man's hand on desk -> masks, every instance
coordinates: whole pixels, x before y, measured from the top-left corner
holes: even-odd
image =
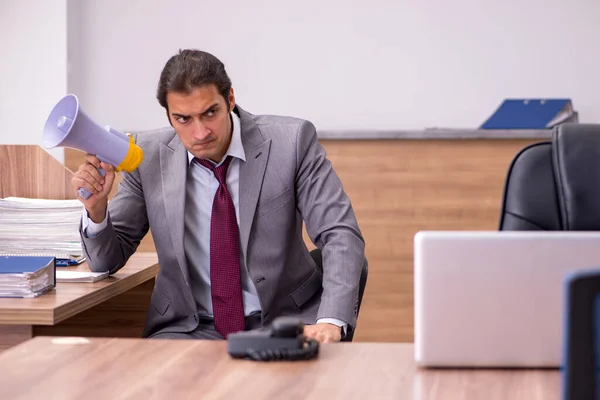
[[[333,324],[325,323],[321,323],[313,325],[304,325],[304,335],[309,338],[312,338],[316,340],[321,343],[335,342],[339,342],[341,339],[341,334],[342,328]]]
[[[76,193],[81,186],[93,194],[86,200],[80,197],[77,197],[85,207],[92,222],[100,223],[105,219],[108,202],[108,196],[112,188],[115,178],[115,174],[113,166],[102,162],[95,156],[87,153],[84,157],[85,161],[74,175],[71,182]],[[98,172],[97,168],[102,168],[106,173],[104,177]]]

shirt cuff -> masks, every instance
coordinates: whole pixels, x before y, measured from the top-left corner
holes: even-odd
[[[105,229],[107,225],[108,210],[103,221],[99,223],[96,223],[89,218],[87,211],[84,206],[83,210],[82,223],[82,231],[84,235],[88,238],[94,238]]]
[[[344,322],[338,319],[332,318],[322,318],[317,320],[316,324],[323,323],[327,323],[332,324],[338,326],[342,328],[342,337],[343,339],[346,335],[347,331],[347,323]]]

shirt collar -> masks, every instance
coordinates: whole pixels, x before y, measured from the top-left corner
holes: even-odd
[[[233,126],[233,129],[231,141],[227,151],[225,155],[219,164],[225,160],[227,156],[231,156],[239,159],[245,162],[246,161],[244,148],[243,147],[241,137],[241,124],[240,119],[237,114],[232,111],[230,114]],[[196,157],[188,151],[188,165]]]

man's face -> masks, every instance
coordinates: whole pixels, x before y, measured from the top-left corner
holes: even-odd
[[[210,159],[215,162],[219,163],[227,151],[231,138],[232,130],[230,112],[234,108],[235,102],[233,88],[229,95],[229,109],[224,99],[218,91],[215,85],[211,84],[196,88],[188,94],[169,92],[166,98],[168,106],[168,116],[177,134],[187,150],[197,158]]]

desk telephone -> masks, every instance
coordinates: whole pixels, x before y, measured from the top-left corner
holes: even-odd
[[[307,339],[303,334],[304,325],[299,319],[291,317],[278,317],[273,322],[271,327],[248,331],[244,331],[231,334],[227,337],[228,345],[228,353],[235,358],[245,358],[257,361],[288,360],[304,360],[313,358],[318,354],[319,344],[315,339]]]

